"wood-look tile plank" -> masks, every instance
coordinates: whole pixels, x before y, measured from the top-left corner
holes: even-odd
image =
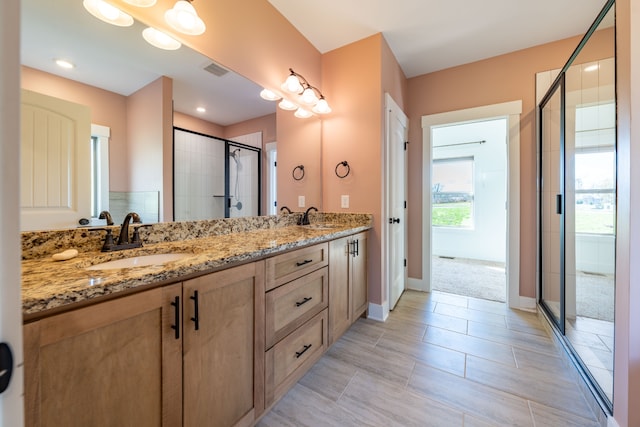
[[[407,306],[406,308],[396,309],[393,313],[394,318],[415,322],[419,322],[428,325],[450,330],[456,332],[463,333],[467,333],[467,320],[465,319],[453,317],[429,311],[425,311]]]
[[[325,397],[334,401],[338,400],[357,371],[356,367],[331,357],[323,357],[300,379],[299,383]]]
[[[472,356],[467,356],[466,377],[468,379],[522,398],[542,403],[548,406],[567,411],[579,416],[594,417],[583,396],[573,381],[566,381],[560,378],[553,372],[529,371],[507,366]]]
[[[543,336],[549,336],[549,333],[536,313],[531,313],[520,310],[509,310],[505,317],[507,328],[518,331]]]
[[[363,416],[373,415],[387,426],[446,427],[463,426],[463,413],[430,400],[421,395],[409,392],[403,387],[398,387],[374,376],[359,372],[350,383],[338,402],[338,404],[352,413],[359,414]]]
[[[408,389],[412,390],[440,403],[462,411],[488,423],[504,426],[533,426],[530,410],[526,400],[475,382],[417,363],[408,385]]]
[[[436,301],[432,300],[431,295],[433,294],[424,292],[410,290],[406,290],[402,295],[396,306],[396,309],[401,308],[410,307],[415,308],[426,311],[433,311],[437,303]]]
[[[442,303],[461,307],[466,308],[468,305],[468,299],[467,297],[451,294],[435,291],[431,291],[431,301],[434,301],[438,303]]]
[[[465,368],[465,354],[463,353],[425,342],[416,340],[400,335],[385,334],[378,342],[377,347],[391,351],[399,352],[425,364],[459,376],[464,376]]]
[[[471,336],[436,328],[429,326],[425,335],[424,341],[456,351],[473,355],[515,367],[515,360],[511,346],[494,342]]]
[[[600,427],[600,425],[597,421],[579,416],[534,402],[530,402],[530,405],[536,427],[556,427],[560,426],[565,427]]]
[[[550,337],[537,335],[513,330],[507,328],[470,321],[468,323],[468,335],[474,336],[480,338],[513,346],[523,348],[542,353],[555,354],[556,350]]]
[[[468,297],[468,308],[470,309],[503,315],[510,310],[506,304],[506,303],[495,301],[479,299],[480,298],[474,298]]]
[[[501,315],[482,311],[475,310],[443,303],[439,303],[435,308],[435,312],[440,314],[463,319],[506,327],[505,315]]]

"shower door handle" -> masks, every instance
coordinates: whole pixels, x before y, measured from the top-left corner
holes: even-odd
[[[557,194],[556,197],[556,212],[558,215],[562,214],[562,194]]]

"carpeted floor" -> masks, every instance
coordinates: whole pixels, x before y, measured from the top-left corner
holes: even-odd
[[[444,292],[502,302],[506,302],[506,284],[505,263],[455,258],[451,259],[434,256],[432,260],[432,289]]]
[[[432,289],[449,293],[502,302],[506,302],[506,276],[504,263],[455,258],[451,259],[434,256],[432,260]],[[576,309],[578,316],[607,321],[613,321],[614,313],[614,276],[597,275],[579,272],[576,278]]]

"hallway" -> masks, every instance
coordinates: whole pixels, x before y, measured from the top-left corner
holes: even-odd
[[[429,294],[407,290],[385,323],[360,318],[351,328],[259,423],[260,427],[293,426],[517,426],[566,426],[587,427],[600,425],[581,392],[568,366],[537,315],[509,309],[502,303],[436,292]]]

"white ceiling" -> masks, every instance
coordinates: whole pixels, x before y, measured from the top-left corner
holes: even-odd
[[[584,34],[605,4],[605,0],[269,0],[322,54],[377,33],[382,33],[407,77],[412,77],[577,35]]]

